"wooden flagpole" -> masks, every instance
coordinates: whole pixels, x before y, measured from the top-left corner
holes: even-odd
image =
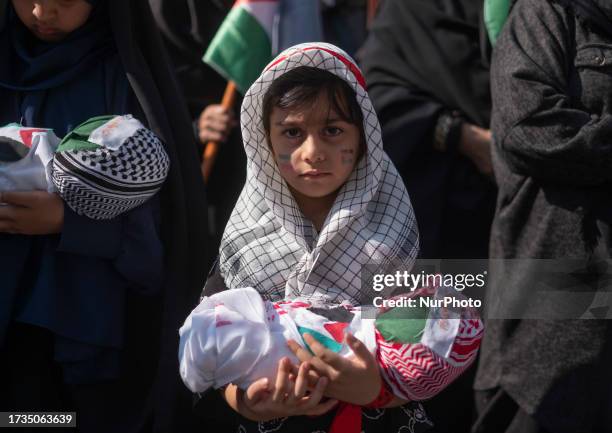
[[[201,167],[204,182],[207,183],[213,168],[214,162],[219,149],[219,143],[211,141],[206,144],[204,149]],[[233,81],[229,81],[226,87],[221,104],[225,109],[232,110],[236,99],[236,86]]]

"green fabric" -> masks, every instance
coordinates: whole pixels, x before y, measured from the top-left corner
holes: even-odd
[[[396,307],[380,315],[376,320],[375,325],[378,330],[386,341],[400,343],[419,343],[421,339],[428,315],[429,309],[425,307]]]
[[[92,118],[84,122],[78,126],[63,138],[56,152],[75,151],[87,151],[99,149],[99,145],[88,141],[90,134],[95,130],[117,116],[114,115],[106,115]]]
[[[334,352],[337,353],[342,349],[342,345],[334,340],[316,331],[308,328],[298,326],[298,331],[303,338],[304,334],[307,333],[313,337],[321,344],[325,347]]]
[[[234,81],[239,91],[244,94],[250,86],[259,76],[262,70],[272,60],[271,43],[268,35],[257,19],[242,7],[236,6],[230,12],[222,24],[209,46],[204,56],[203,60],[228,80]]]
[[[508,17],[510,6],[510,0],[485,0],[484,5],[484,18],[485,24],[491,44],[494,45],[501,30]]]

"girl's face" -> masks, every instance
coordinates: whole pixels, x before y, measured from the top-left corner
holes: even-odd
[[[49,42],[54,42],[61,41],[69,34],[83,25],[89,18],[92,8],[91,4],[84,0],[12,0],[13,6],[19,18],[23,23],[38,39]]]
[[[343,120],[330,106],[328,98],[320,94],[312,105],[295,109],[274,107],[270,117],[270,144],[282,176],[292,189],[298,193],[310,198],[321,198],[334,194],[347,180],[354,168],[359,156],[359,145],[361,138],[360,128]]]

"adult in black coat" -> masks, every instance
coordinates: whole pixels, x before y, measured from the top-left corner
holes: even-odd
[[[104,321],[124,321],[122,332],[125,338],[120,350],[120,374],[103,382],[66,384],[54,355],[54,335],[38,327],[10,328],[0,359],[1,403],[10,405],[16,398],[26,406],[31,402],[40,410],[77,410],[79,430],[85,432],[163,432],[190,431],[190,396],[183,387],[178,374],[178,328],[197,300],[206,275],[206,218],[206,205],[203,185],[198,164],[197,150],[187,113],[162,44],[148,4],[145,0],[101,0],[94,3],[103,8],[107,17],[105,30],[110,31],[111,40],[107,54],[116,60],[115,76],[126,83],[127,96],[135,102],[131,108],[142,122],[162,139],[171,161],[170,173],[160,195],[159,205],[160,215],[159,235],[163,245],[164,258],[161,291],[153,297],[126,291],[123,317],[105,317]],[[2,91],[11,97],[31,92],[7,85],[7,79],[16,77],[11,68],[18,67],[16,62],[2,65]],[[100,58],[61,85],[95,75],[105,65]],[[9,23],[9,1],[0,0],[0,30]],[[90,103],[85,96],[77,102],[87,108]],[[149,262],[132,258],[145,269]],[[86,291],[88,282],[83,280],[81,290]],[[98,84],[104,93],[106,83],[102,81]],[[43,97],[50,89],[37,95]],[[66,62],[79,59],[65,58]],[[128,230],[123,236],[131,237]]]
[[[494,260],[489,282],[488,315],[497,319],[488,321],[475,385],[479,417],[473,432],[609,432],[612,428],[612,331],[611,312],[608,270],[612,244],[610,226],[612,222],[612,154],[610,144],[612,129],[612,5],[606,0],[518,0],[497,42],[492,65],[493,116],[492,127],[494,137],[493,160],[499,193],[491,240],[491,256]],[[546,286],[546,293],[536,290]]]
[[[489,85],[489,62],[490,48],[482,16],[483,2],[462,0],[386,0],[372,26],[369,37],[361,51],[362,63],[371,97],[381,120],[385,149],[398,168],[407,186],[419,225],[422,258],[486,258],[495,197],[490,156],[490,134],[489,127],[491,104]]]
[[[236,119],[241,101],[239,97],[231,110],[224,108],[220,104],[227,82],[212,68],[203,62],[202,58],[209,44],[231,7],[233,2],[229,0],[149,0],[155,18],[166,46],[184,98],[187,102],[192,122],[193,130],[200,147],[200,157],[206,144],[211,140],[220,143],[219,150],[209,179],[206,186],[209,209],[209,233],[211,237],[212,250],[217,248],[227,221],[244,183],[246,174],[246,160]]]

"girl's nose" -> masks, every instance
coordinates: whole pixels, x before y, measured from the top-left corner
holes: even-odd
[[[34,1],[34,8],[32,12],[36,19],[40,21],[48,21],[51,16],[52,8],[49,1],[45,0]]]
[[[302,144],[302,157],[305,161],[309,163],[313,163],[320,162],[325,160],[325,155],[322,144],[320,140],[317,136],[311,134],[307,136],[305,140]]]

